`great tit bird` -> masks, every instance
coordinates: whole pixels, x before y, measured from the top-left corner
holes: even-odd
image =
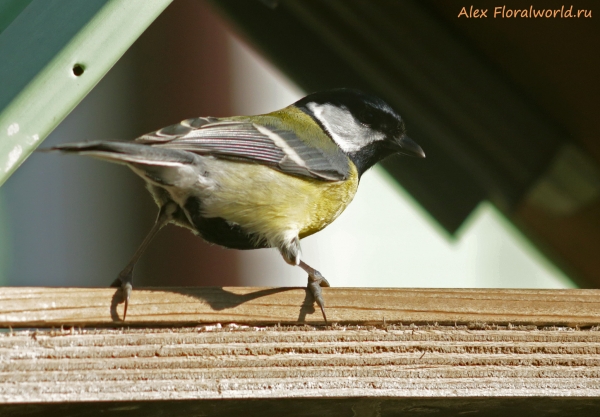
[[[380,160],[395,153],[425,158],[424,150],[407,136],[403,119],[380,98],[351,89],[337,89],[310,94],[286,108],[262,115],[218,118],[204,117],[189,119],[142,136],[131,142],[97,141],[59,145],[51,150],[86,155],[126,165],[144,180],[160,210],[156,222],[130,261],[111,285],[121,287],[125,304],[123,320],[132,290],[132,275],[136,263],[156,233],[166,224],[171,223],[187,228],[210,243],[233,249],[277,248],[286,262],[300,267],[308,273],[308,286],[326,321],[325,305],[320,287],[330,286],[325,278],[301,259],[300,240],[321,230],[335,220],[354,198],[362,174]]]

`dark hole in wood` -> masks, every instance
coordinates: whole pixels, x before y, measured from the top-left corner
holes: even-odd
[[[79,64],[75,64],[73,67],[73,72],[75,76],[81,76],[84,72],[85,69],[83,65]]]

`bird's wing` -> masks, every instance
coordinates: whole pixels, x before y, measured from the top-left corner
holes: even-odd
[[[135,141],[156,147],[189,151],[201,155],[210,155],[214,157],[250,161],[266,165],[285,173],[327,181],[337,181],[347,179],[350,175],[349,160],[342,151],[331,146],[323,149],[311,145],[301,139],[290,129],[270,127],[245,120],[237,120],[210,118],[186,119],[179,123],[139,137]]]

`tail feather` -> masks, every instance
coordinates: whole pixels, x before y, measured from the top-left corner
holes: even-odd
[[[72,153],[89,156],[117,163],[166,166],[172,166],[186,164],[192,164],[195,159],[194,154],[184,151],[152,147],[148,145],[129,142],[92,141],[88,142],[73,143],[58,145],[48,149],[50,151],[59,151],[65,153]]]

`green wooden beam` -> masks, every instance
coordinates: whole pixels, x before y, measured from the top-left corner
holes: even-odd
[[[0,33],[4,31],[10,24],[31,2],[31,0],[0,0]]]
[[[0,34],[0,186],[41,142],[91,90],[142,33],[173,0],[33,0],[29,2],[24,0],[27,5],[19,12],[13,2],[11,22]]]

